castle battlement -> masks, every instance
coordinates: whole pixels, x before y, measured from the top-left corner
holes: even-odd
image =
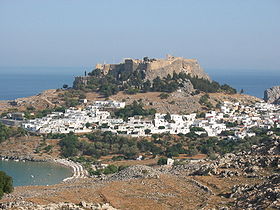
[[[130,74],[135,71],[141,71],[145,73],[145,79],[149,79],[151,81],[157,77],[161,78],[165,77],[169,74],[172,76],[174,72],[178,73],[183,72],[195,77],[211,80],[209,76],[203,70],[196,59],[186,59],[182,57],[176,57],[171,55],[167,55],[165,59],[150,59],[146,57],[142,59],[138,59],[126,58],[122,63],[116,64],[96,64],[95,68],[101,70],[106,76],[109,72],[117,78],[119,78],[120,73]],[[87,78],[77,78],[77,81],[83,83],[81,84],[86,84]]]

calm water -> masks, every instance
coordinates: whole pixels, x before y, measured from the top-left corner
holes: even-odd
[[[24,67],[0,67],[0,100],[10,100],[23,97],[35,95],[46,89],[53,89],[60,88],[65,84],[71,86],[75,75],[80,75],[84,72],[83,68],[46,68],[34,67],[30,68]],[[48,185],[55,184],[72,175],[71,169],[54,164],[43,162],[26,162],[4,161],[0,161],[0,170],[4,171],[9,175],[13,177],[14,182],[14,186],[31,185]]]
[[[71,170],[69,168],[63,167],[59,165],[54,164],[45,162],[28,162],[2,161],[1,159],[0,164],[0,169],[1,171],[5,171],[9,176],[13,177],[14,185],[14,186],[37,185],[49,185],[56,184],[60,182],[64,179],[71,176],[72,174]]]
[[[83,75],[85,70],[89,72],[91,68],[84,68],[80,67],[74,68],[54,68],[38,68],[16,67],[10,68],[0,67],[0,100],[12,100],[21,97],[31,96],[39,93],[43,90],[61,88],[65,84],[72,86],[74,76]],[[0,161],[0,169],[6,172],[14,178],[14,186],[27,185],[46,185],[55,184],[61,181],[65,178],[71,176],[71,171],[69,169],[48,163],[28,162]],[[228,70],[220,70],[206,69],[206,72],[215,80],[222,84],[226,83],[232,86],[238,90],[244,89],[246,94],[253,95],[262,98],[264,90],[273,86],[280,85],[280,71],[252,71],[246,70],[242,71]]]
[[[31,67],[0,67],[0,100],[12,100],[21,97],[35,95],[46,89],[53,89],[60,88],[65,84],[72,86],[74,76],[83,75],[85,71],[89,72],[92,68],[88,67]],[[262,98],[264,90],[273,86],[280,85],[280,71],[270,71],[260,70],[256,71],[252,70],[220,70],[206,69],[206,72],[215,80],[221,83],[225,83],[229,84],[238,90],[244,89],[246,94],[253,95]]]
[[[250,95],[256,96],[260,98],[263,98],[264,94],[264,90],[271,87],[280,85],[280,69],[279,71],[275,70],[274,71],[258,70],[223,70],[206,70],[212,79],[217,81],[222,84],[226,83],[237,89],[239,91],[244,88],[244,93]]]
[[[0,67],[0,100],[12,100],[17,98],[30,96],[35,95],[47,89],[54,89],[61,88],[65,84],[72,86],[74,78],[73,76],[82,75],[85,69],[81,67],[69,67],[71,68],[63,67],[57,67],[59,68],[51,67],[30,67],[32,68],[24,67]]]

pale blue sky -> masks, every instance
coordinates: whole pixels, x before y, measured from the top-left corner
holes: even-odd
[[[94,66],[97,62],[105,63],[119,62],[125,57],[140,58],[145,56],[154,57],[164,57],[167,53],[188,58],[197,58],[205,69],[246,69],[269,70],[280,70],[280,0],[131,0],[48,0],[44,1],[36,0],[0,0],[0,66]]]

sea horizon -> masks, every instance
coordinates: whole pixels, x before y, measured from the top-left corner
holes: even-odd
[[[72,86],[75,76],[80,76],[85,74],[85,71],[89,72],[95,67],[0,67],[0,100],[13,100],[20,98],[36,95],[47,89],[56,89],[61,88],[65,83],[70,87]],[[244,70],[240,69],[235,70],[231,69],[211,69],[209,68],[204,71],[214,80],[222,84],[228,84],[237,89],[238,93],[242,88],[245,94],[263,98],[264,91],[269,88],[280,85],[279,79],[280,77],[280,71],[272,70],[256,70],[248,69]]]
[[[80,67],[0,67],[0,100],[14,100],[20,98],[36,95],[47,89],[55,89],[62,88],[65,83],[71,87],[75,76],[83,75],[86,70],[90,71],[90,68]]]

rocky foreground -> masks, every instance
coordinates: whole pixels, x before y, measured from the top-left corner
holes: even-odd
[[[228,154],[215,160],[195,163],[189,163],[172,167],[153,167],[138,165],[129,167],[113,175],[74,180],[65,184],[61,184],[50,186],[34,186],[16,187],[13,193],[4,197],[1,201],[1,209],[280,209],[280,139],[273,140],[268,140],[260,145],[254,146],[250,152],[245,152],[234,154]]]
[[[40,205],[29,202],[22,201],[20,202],[12,202],[5,204],[0,204],[0,208],[3,209],[10,209],[29,210],[33,209],[40,210],[47,210],[45,209],[51,210],[62,209],[66,210],[70,209],[77,210],[89,209],[98,210],[117,210],[114,208],[107,203],[105,204],[97,204],[82,202],[80,204],[66,203],[61,203],[44,205]]]

